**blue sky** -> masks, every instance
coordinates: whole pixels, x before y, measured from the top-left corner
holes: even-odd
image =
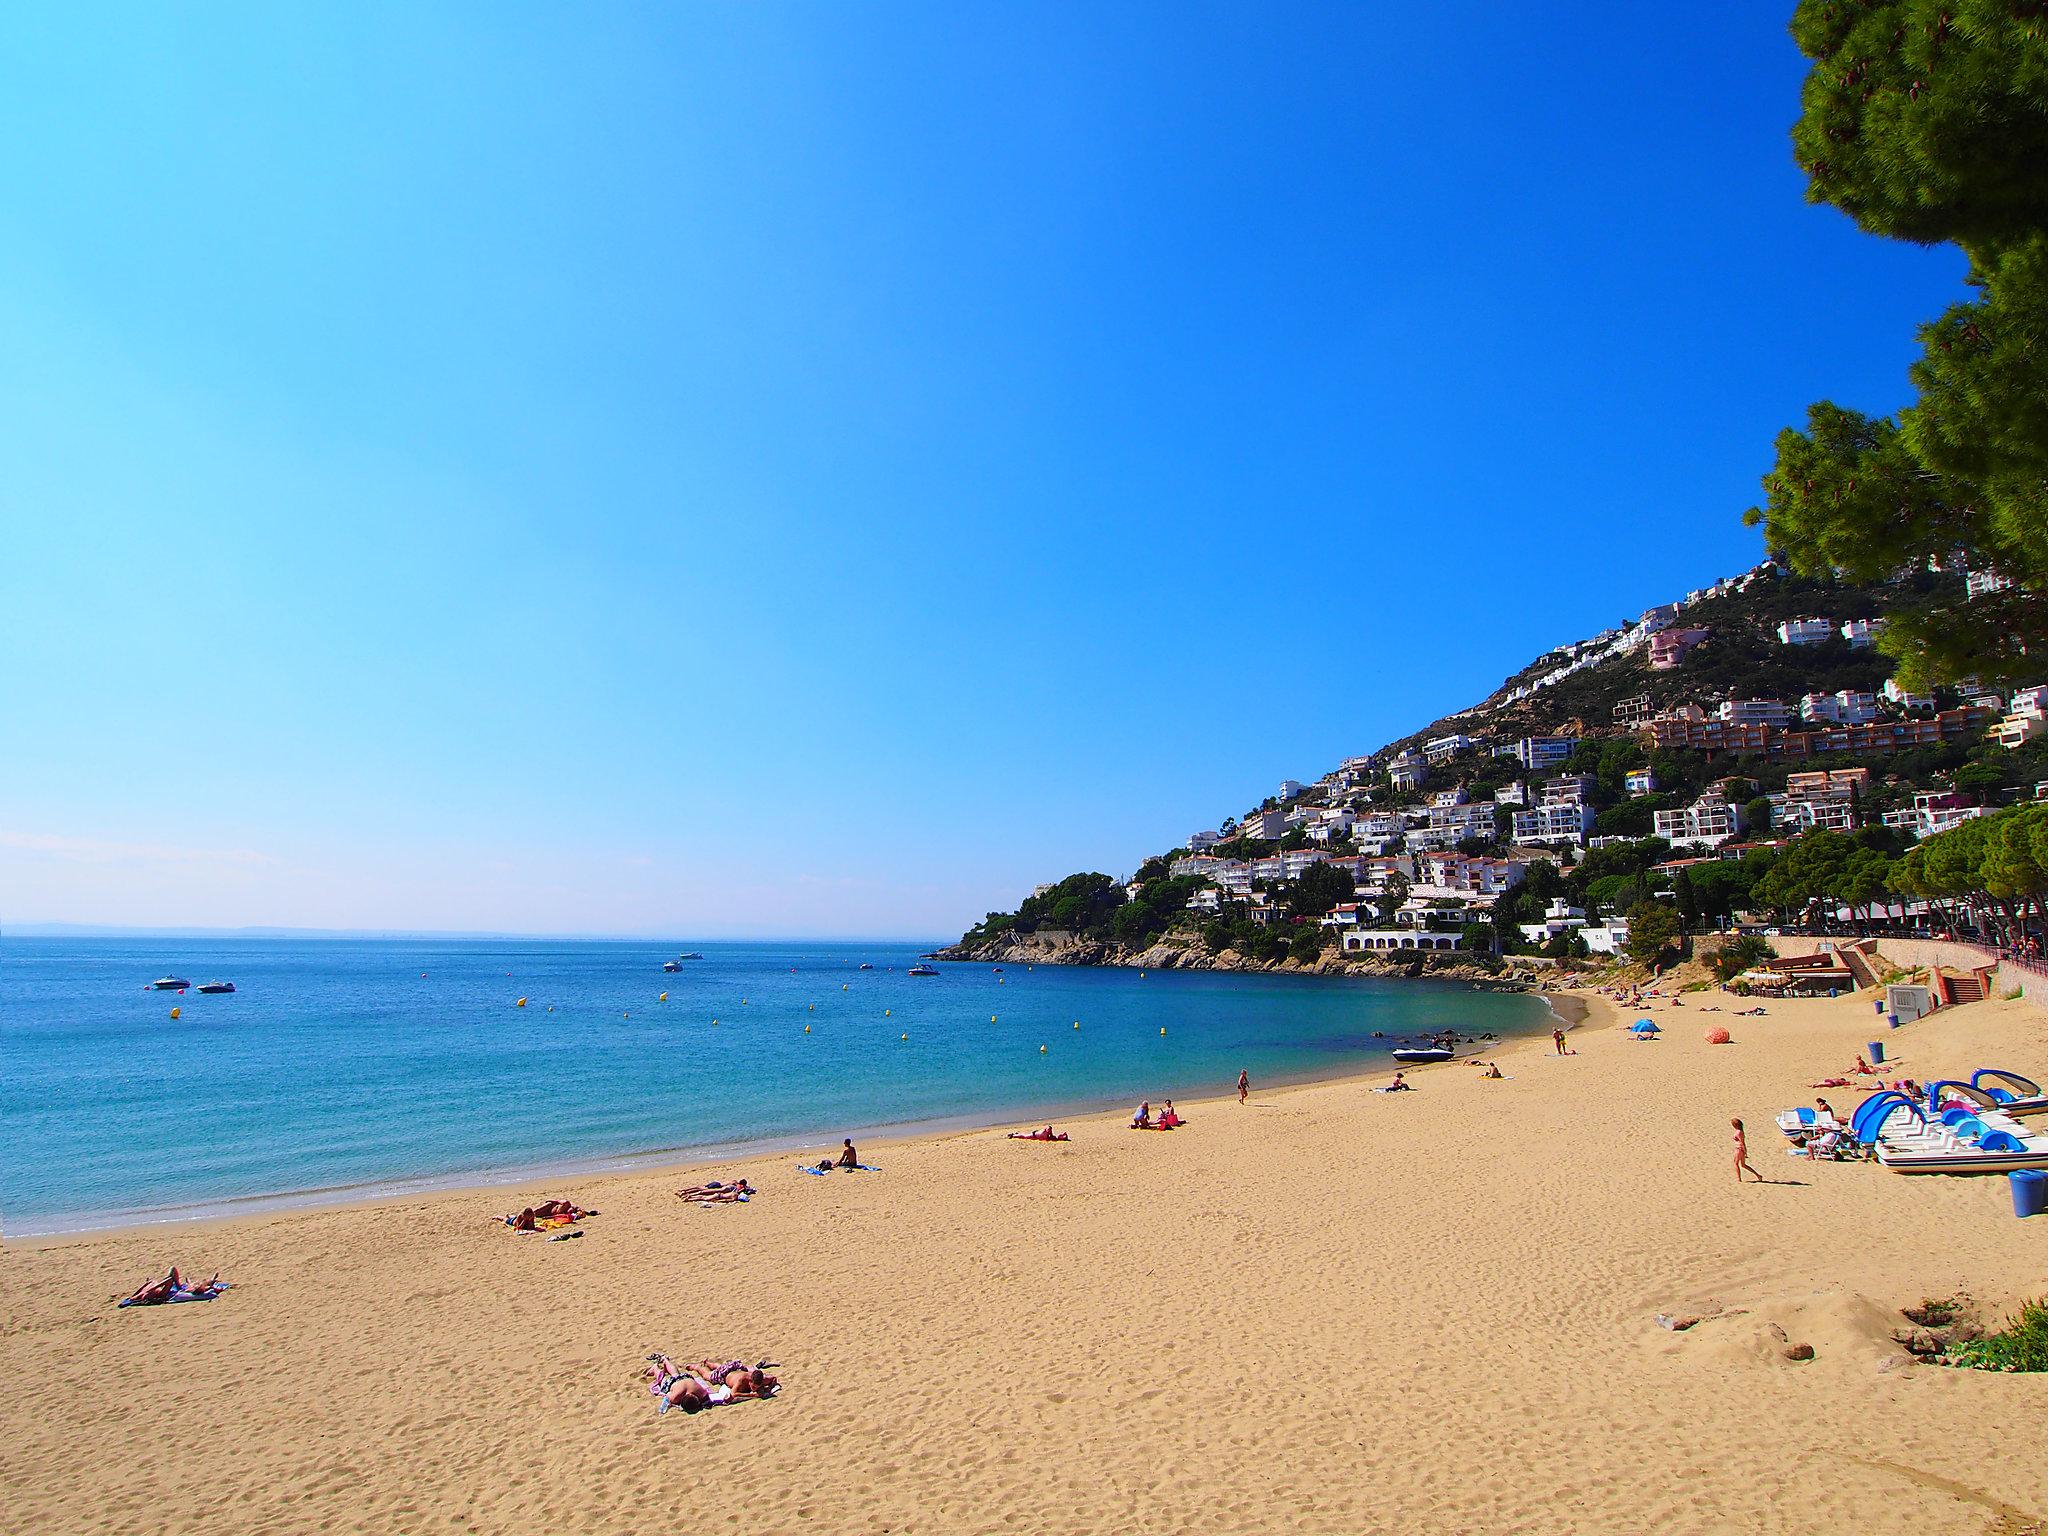
[[[1777,430],[1822,395],[1878,411],[1901,402],[1914,325],[1959,291],[1960,257],[1872,240],[1804,200],[1785,138],[1803,71],[1777,3],[1718,7],[838,6],[69,8],[14,18],[0,84],[0,921],[478,929],[559,933],[944,935],[1071,869],[1120,871],[1264,793],[1474,700],[1536,652],[1760,558],[1741,523]]]

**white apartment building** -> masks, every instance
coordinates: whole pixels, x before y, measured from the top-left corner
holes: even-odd
[[[1540,805],[1514,813],[1513,836],[1517,844],[1569,842],[1582,847],[1594,826],[1595,814],[1591,806],[1577,800]]]
[[[1463,784],[1455,787],[1436,791],[1431,795],[1429,803],[1432,808],[1442,808],[1465,805],[1469,797]]]
[[[1595,783],[1593,776],[1581,774],[1556,777],[1548,780],[1542,785],[1540,803],[1544,805],[1573,804],[1584,802]]]
[[[1845,790],[1803,794],[1783,793],[1770,796],[1773,832],[1795,833],[1818,829],[1852,831],[1858,826],[1858,819],[1850,793]]]
[[[1709,791],[1691,806],[1679,809],[1655,811],[1653,819],[1655,835],[1677,846],[1696,844],[1716,846],[1739,833],[1744,825],[1742,807],[1727,800],[1717,791]]]
[[[1455,852],[1433,852],[1416,858],[1417,875],[1422,884],[1431,890],[1471,896],[1498,896],[1522,881],[1526,872],[1526,866],[1519,860],[1467,855]]]
[[[1494,800],[1496,805],[1515,806],[1522,806],[1527,804],[1527,793],[1525,783],[1519,780],[1495,790]]]
[[[1867,724],[1877,718],[1877,698],[1873,693],[1851,690],[1841,690],[1832,694],[1809,694],[1802,698],[1800,712],[1806,721],[1845,725]]]
[[[1223,840],[1219,832],[1212,830],[1203,830],[1190,835],[1186,845],[1191,851],[1199,853],[1214,847]]]
[[[1286,830],[1286,813],[1279,810],[1249,812],[1240,821],[1237,835],[1258,840],[1277,840],[1283,836]]]
[[[1854,648],[1861,649],[1870,647],[1884,627],[1884,620],[1855,619],[1843,622],[1839,628],[1840,635]]]
[[[1722,701],[1717,708],[1716,715],[1722,722],[1733,725],[1784,726],[1793,718],[1791,708],[1781,701],[1773,699],[1731,700]]]
[[[1277,798],[1284,802],[1299,798],[1305,791],[1305,787],[1301,782],[1290,779],[1284,779],[1279,786]]]
[[[1963,822],[1985,814],[1984,807],[1965,804],[1956,793],[1945,791],[1923,791],[1915,794],[1912,808],[1884,813],[1883,821],[1886,826],[1906,831],[1921,839],[1949,830]]]
[[[1887,702],[1903,710],[1933,708],[1935,701],[1931,694],[1902,689],[1895,679],[1888,679],[1883,686],[1882,695]]]
[[[1835,630],[1833,620],[1826,618],[1807,617],[1791,619],[1779,624],[1776,631],[1781,644],[1792,646],[1820,644],[1833,637]]]
[[[1427,776],[1427,768],[1422,762],[1397,762],[1389,766],[1389,781],[1394,791],[1404,793],[1419,789]]]
[[[1578,744],[1576,738],[1566,736],[1525,737],[1515,744],[1514,754],[1525,768],[1533,772],[1561,766],[1569,757]]]
[[[1654,771],[1647,767],[1630,770],[1626,773],[1624,780],[1625,789],[1632,796],[1640,796],[1654,792],[1657,787]]]
[[[1453,734],[1426,742],[1423,748],[1423,755],[1426,761],[1433,764],[1446,762],[1460,753],[1476,746],[1477,742],[1471,737],[1461,734]]]
[[[2012,587],[2010,579],[1990,569],[1968,571],[1966,578],[1966,600],[1973,600]]]
[[[1547,942],[1561,934],[1585,928],[1586,915],[1583,909],[1572,905],[1563,897],[1551,899],[1546,907],[1543,919],[1539,922],[1517,925],[1526,940],[1536,943]]]

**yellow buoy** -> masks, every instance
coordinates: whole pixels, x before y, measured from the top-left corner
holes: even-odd
[[[1159,1032],[1161,1036],[1167,1035],[1167,1031],[1166,1027],[1162,1026]]]
[[[885,1018],[891,1015],[892,1010],[888,1009],[885,1009]]]
[[[991,1023],[997,1022],[997,1015],[991,1015],[990,1019]]]
[[[181,1008],[174,1006],[170,1012],[170,1018],[177,1021],[181,1016]]]
[[[522,995],[517,1001],[515,1006],[522,1008],[526,1006],[528,999]]]
[[[804,1033],[811,1033],[811,1027],[807,1024],[804,1028]]]
[[[1047,1053],[1048,1049],[1047,1045],[1042,1044],[1040,1048],[1042,1054]]]
[[[667,1002],[669,994],[664,991],[659,996],[659,1000],[663,1002]]]
[[[1079,1020],[1074,1022],[1072,1027],[1077,1030],[1080,1028]]]
[[[849,984],[842,983],[842,990],[849,990]]]
[[[907,1042],[908,1037],[906,1032],[900,1036],[900,1041]]]

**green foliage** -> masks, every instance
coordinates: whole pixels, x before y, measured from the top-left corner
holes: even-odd
[[[1793,136],[1796,157],[1809,174],[1809,198],[1844,209],[1871,233],[1923,243],[1955,242],[1966,252],[1976,296],[1920,327],[1921,356],[1909,371],[1918,399],[1890,420],[1823,402],[1809,408],[1806,429],[1781,432],[1762,507],[1747,515],[1798,571],[1873,580],[1963,553],[1972,565],[1996,568],[2018,585],[1972,604],[1945,598],[1895,615],[1880,644],[1899,660],[1902,681],[1917,686],[1974,672],[1990,680],[2023,679],[2048,636],[2048,169],[2048,30],[2039,4],[1995,0],[1800,0],[1792,25],[1794,40],[1813,62]]]
[[[1351,900],[1355,892],[1355,883],[1349,872],[1324,864],[1316,864],[1308,867],[1289,889],[1287,901],[1289,913],[1295,916],[1316,918],[1326,915],[1339,903]]]
[[[1320,955],[1328,942],[1328,933],[1320,925],[1309,923],[1296,928],[1289,942],[1290,957],[1302,964],[1313,963]]]
[[[1726,982],[1746,971],[1765,965],[1775,958],[1774,952],[1765,940],[1753,934],[1744,934],[1730,940],[1713,957],[1711,968],[1717,980]]]
[[[1644,964],[1655,964],[1663,954],[1677,942],[1681,933],[1680,917],[1669,903],[1645,900],[1631,907],[1627,914],[1629,935],[1626,946],[1630,958]]]
[[[2016,1372],[2048,1372],[2048,1297],[2023,1303],[2008,1326],[2000,1332],[1951,1346],[1945,1357],[1952,1363],[1980,1369]]]

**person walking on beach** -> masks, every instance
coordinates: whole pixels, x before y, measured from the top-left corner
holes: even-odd
[[[1247,1101],[1250,1088],[1248,1072],[1241,1069],[1237,1079],[1238,1103],[1243,1104]]]
[[[1743,1172],[1747,1171],[1759,1182],[1765,1182],[1762,1174],[1753,1168],[1747,1157],[1746,1138],[1742,1120],[1737,1117],[1731,1120],[1733,1130],[1734,1165],[1738,1183],[1742,1181]]]
[[[1555,1053],[1561,1056],[1565,1054],[1565,1034],[1561,1027],[1554,1027],[1553,1032],[1553,1037]]]

